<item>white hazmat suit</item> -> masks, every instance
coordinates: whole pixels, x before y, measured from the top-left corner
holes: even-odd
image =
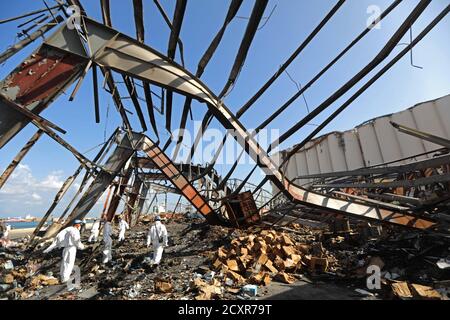
[[[154,225],[153,224],[148,233],[147,240],[147,246],[148,248],[152,243],[153,247],[153,257],[150,264],[159,264],[161,260],[164,248],[164,247],[168,245],[168,235],[166,227],[159,221],[156,221]]]
[[[100,225],[100,221],[95,221],[93,225],[92,224],[91,232],[90,236],[88,240],[89,243],[96,242],[97,242],[99,234]]]
[[[112,239],[111,234],[112,236],[112,230],[111,223],[107,221],[104,225],[103,230],[103,241],[104,245],[103,256],[103,263],[105,264],[112,260]]]
[[[83,250],[84,246],[81,242],[80,237],[80,233],[78,229],[72,226],[65,229],[59,232],[53,242],[44,252],[45,254],[51,251],[56,247],[60,248],[64,248],[62,255],[62,259],[61,263],[60,272],[61,282],[67,282],[69,279],[73,269],[75,262],[77,249]]]
[[[123,219],[121,219],[119,223],[119,235],[118,240],[119,242],[124,240],[125,238],[125,233],[128,228],[129,230],[129,224]]]
[[[5,230],[3,233],[3,234],[2,238],[6,240],[8,239],[10,230],[11,230],[11,226],[10,225],[6,225]]]

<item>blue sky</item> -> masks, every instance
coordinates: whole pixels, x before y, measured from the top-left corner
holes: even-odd
[[[422,66],[422,70],[411,67],[408,55],[404,58],[322,132],[349,129],[371,118],[405,109],[417,103],[450,94],[450,19],[448,15],[413,51],[415,64]],[[289,56],[325,15],[336,2],[329,0],[313,1],[271,0],[266,10],[266,16],[276,6],[274,13],[265,26],[257,33],[236,85],[224,102],[234,113],[253,95]],[[15,174],[0,193],[0,217],[27,214],[42,215],[50,204],[62,181],[74,172],[79,164],[71,154],[47,137],[43,137],[25,158]],[[383,10],[393,1],[381,0],[348,0],[314,40],[288,69],[292,77],[302,84],[306,83],[364,29],[368,18],[367,7],[376,4]],[[73,103],[64,94],[41,115],[68,131],[64,138],[83,153],[99,144],[120,124],[120,119],[108,94],[101,91],[101,124],[95,124],[90,73]],[[309,90],[304,94],[311,109],[317,106],[362,68],[374,57],[417,3],[417,0],[406,0],[382,22],[380,29],[373,30],[350,52]],[[186,68],[195,73],[198,61],[221,25],[228,8],[229,1],[189,0],[181,34],[184,47]],[[237,17],[229,27],[220,46],[201,79],[217,94],[224,86],[248,21]],[[257,102],[241,120],[248,129],[254,128],[297,91],[296,87],[284,74]],[[146,29],[146,43],[164,54],[167,50],[169,30],[151,0],[144,2]],[[111,0],[113,27],[127,34],[135,36],[131,0]],[[4,169],[36,129],[30,124],[0,151],[0,172]],[[271,124],[270,128],[279,129],[281,133],[308,113],[302,98],[298,99],[284,114]],[[13,5],[6,1],[0,1],[0,20],[44,7],[42,1],[30,0],[16,0]],[[448,4],[449,0],[434,0],[413,28],[415,36]],[[15,41],[18,22],[0,25],[0,49],[4,50]],[[36,43],[7,61],[0,69],[2,79],[37,47]],[[91,17],[101,21],[99,1],[84,0],[85,9]],[[365,82],[363,82],[337,101],[328,111],[311,122],[318,123],[339,106]],[[314,127],[307,126],[281,145],[288,147],[302,140]],[[178,126],[184,98],[175,96],[173,126]],[[240,17],[250,17],[253,1],[246,0],[238,13]],[[194,119],[201,120],[206,109],[205,105],[193,102]],[[247,174],[252,165],[240,165],[234,176],[241,178]],[[172,18],[175,0],[160,0]],[[219,173],[226,173],[229,165],[223,164],[216,167]],[[59,214],[70,197],[70,193],[54,213]],[[141,130],[136,116],[131,116],[134,129]],[[158,116],[160,132],[164,126],[164,116]],[[252,178],[256,182],[263,177],[258,173]],[[101,207],[101,202],[93,211],[96,216]],[[188,129],[192,131],[194,125],[188,120]],[[215,120],[211,127],[221,129]],[[128,109],[133,110],[131,102],[127,100]],[[162,136],[164,143],[168,136],[166,131]],[[391,58],[404,47],[398,47]],[[95,151],[86,154],[93,158]],[[403,42],[409,42],[409,34]],[[108,104],[109,114],[106,122]]]

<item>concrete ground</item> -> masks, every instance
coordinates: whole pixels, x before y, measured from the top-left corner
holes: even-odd
[[[314,282],[314,283],[307,281],[301,280],[291,284],[285,284],[277,282],[272,282],[267,288],[266,294],[260,299],[265,300],[359,300],[376,299],[373,297],[367,297],[358,293],[353,289],[341,284],[336,284],[320,282]]]

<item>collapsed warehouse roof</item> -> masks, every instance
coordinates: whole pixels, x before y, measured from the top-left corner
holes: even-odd
[[[265,182],[269,180],[292,202],[325,211],[422,229],[436,228],[439,224],[430,216],[389,208],[380,208],[370,203],[357,202],[328,194],[305,189],[287,178],[286,172],[279,168],[238,120],[241,115],[249,110],[252,104],[280,76],[278,71],[255,96],[234,115],[224,104],[222,99],[236,79],[237,72],[244,62],[258,24],[267,5],[267,1],[256,2],[228,81],[220,94],[216,96],[198,77],[217,46],[229,20],[235,15],[242,1],[232,2],[226,21],[201,63],[196,77],[173,60],[187,2],[177,1],[167,57],[143,43],[142,2],[134,1],[137,40],[112,29],[108,1],[102,1],[104,24],[92,20],[82,11],[79,28],[64,24],[3,81],[1,96],[2,114],[0,143],[3,148],[25,125],[31,122],[41,131],[47,134],[74,154],[88,174],[95,179],[68,216],[67,223],[85,216],[100,197],[117,177],[127,171],[121,179],[127,182],[136,171],[124,167],[136,151],[145,152],[166,177],[210,223],[224,223],[236,216],[222,200],[222,206],[217,199],[225,200],[235,198],[248,180],[248,176],[234,191],[227,186],[228,173],[223,181],[216,181],[214,194],[206,195],[192,185],[198,178],[187,180],[164,153],[170,141],[160,148],[147,136],[135,137],[111,71],[121,74],[136,110],[144,132],[148,129],[143,118],[136,85],[137,80],[143,81],[147,93],[150,84],[166,88],[166,127],[170,132],[172,96],[174,92],[186,96],[186,108],[188,111],[191,98],[207,104],[208,111],[203,120],[204,130],[214,115],[226,129],[234,129],[237,135],[236,140],[266,174]],[[94,161],[86,158],[57,134],[54,130],[64,133],[63,129],[38,115],[66,89],[72,84],[77,82],[70,99],[74,98],[88,70],[93,69],[96,117],[98,123],[98,101],[97,68],[102,71],[117,108],[123,119],[123,135],[119,138],[114,134],[110,141],[117,143],[116,149],[104,165],[97,163],[112,144],[105,145]],[[383,61],[410,27],[426,9],[431,1],[421,1],[402,24],[394,35],[371,63],[333,95],[280,137],[280,144],[357,83],[369,72]],[[388,70],[448,14],[448,6],[418,37],[383,68],[334,113],[334,117]],[[339,10],[345,1],[339,1],[319,25],[280,69],[285,69],[289,64]],[[128,205],[132,208],[142,187],[136,175]],[[153,109],[150,94],[146,94],[147,106],[151,120]],[[310,141],[306,139],[283,159],[284,164],[296,150]],[[278,110],[256,130],[262,129],[282,111]],[[74,180],[72,176],[55,199],[57,203],[67,187]],[[204,177],[213,170],[214,163],[200,176]],[[381,17],[388,14],[400,3],[396,2]],[[357,39],[361,38],[371,30],[370,25]],[[34,137],[25,148],[29,149],[38,137]],[[82,9],[80,1],[68,2]],[[114,214],[114,204],[108,214],[110,220]],[[13,163],[19,163],[26,150]],[[310,135],[329,122],[331,117]],[[120,200],[112,198],[111,202],[115,204]],[[6,172],[2,184],[10,173]],[[131,214],[125,214],[131,222]],[[14,165],[6,170],[13,171]],[[327,70],[328,65],[318,76]],[[55,24],[60,20],[53,18]],[[195,143],[191,151],[195,152]],[[259,191],[259,185],[253,192]],[[352,47],[354,42],[344,52]]]
[[[257,143],[255,136],[283,112],[365,36],[374,26],[369,26],[310,81],[262,122],[252,134],[239,120],[269,88],[333,17],[338,14],[345,1],[338,1],[310,34],[253,97],[234,114],[224,103],[224,98],[233,86],[250,50],[251,44],[268,4],[267,0],[256,1],[225,86],[217,96],[200,78],[228,27],[240,8],[243,0],[232,0],[222,25],[200,61],[195,74],[185,69],[183,48],[180,33],[187,4],[187,0],[177,0],[173,20],[169,19],[158,0],[153,1],[171,30],[167,53],[160,53],[145,42],[142,0],[133,0],[136,31],[136,38],[131,37],[115,29],[111,20],[109,0],[101,0],[103,23],[91,19],[79,0],[60,1],[58,6],[47,9],[49,26],[43,27],[18,45],[1,54],[1,63],[51,29],[56,29],[42,44],[0,83],[0,149],[12,141],[21,130],[31,123],[39,129],[0,177],[0,188],[39,138],[46,134],[74,155],[81,164],[65,182],[33,234],[33,238],[43,242],[77,219],[84,219],[103,194],[108,193],[102,216],[111,222],[118,213],[119,203],[126,203],[122,214],[131,225],[139,224],[151,186],[159,181],[171,182],[166,191],[180,194],[211,225],[243,228],[257,224],[275,228],[296,222],[304,224],[339,223],[346,221],[365,221],[448,236],[449,180],[448,141],[450,134],[447,122],[438,132],[434,123],[427,127],[422,126],[433,113],[437,119],[449,116],[449,96],[436,100],[439,107],[431,108],[425,104],[426,111],[416,116],[413,112],[420,112],[421,106],[409,110],[414,116],[411,122],[392,114],[393,125],[386,116],[358,127],[358,136],[354,131],[343,132],[345,146],[334,140],[336,150],[332,151],[330,141],[338,135],[332,134],[313,140],[317,134],[415,47],[450,12],[450,5],[445,7],[415,38],[390,60],[389,56],[430,4],[431,0],[421,0],[401,23],[387,43],[363,69],[283,134],[277,142],[281,144],[359,84],[363,85],[299,144],[284,152],[281,163],[276,163],[271,156],[274,143],[266,151]],[[74,99],[89,70],[93,73],[95,121],[100,123],[99,69],[104,78],[105,90],[111,95],[122,122],[94,158],[88,159],[60,136],[67,131],[39,115],[73,86],[69,100]],[[218,174],[215,162],[227,137],[226,135],[211,164],[196,166],[190,164],[201,137],[214,117],[225,129],[235,131],[233,137],[256,164],[247,177],[236,181],[232,176],[240,157],[223,177]],[[201,128],[191,149],[191,156],[186,163],[175,163],[176,155],[183,140],[183,135],[161,142],[159,127],[155,119],[152,87],[161,87],[165,118],[164,129],[172,134],[172,105],[175,94],[185,97],[180,128],[185,129],[193,99],[208,106]],[[38,237],[44,224],[83,170],[84,176],[76,194],[57,222],[47,229],[43,237]],[[142,131],[132,127],[121,93],[125,89],[135,109]],[[79,24],[62,23],[68,4],[80,8]],[[400,142],[396,145],[379,145],[394,143],[387,133],[402,137],[408,134],[415,137],[402,138],[424,147],[403,152],[406,142]],[[249,179],[258,167],[266,175],[259,185],[250,185]],[[402,1],[395,1],[380,15],[384,20]],[[263,188],[268,181],[277,189],[270,197]],[[176,144],[175,156],[167,156],[167,147]],[[142,101],[150,120],[150,131],[144,116]],[[381,68],[363,84],[362,82],[377,66]],[[333,165],[341,156],[345,165]],[[180,63],[175,61],[177,48],[180,52]],[[430,143],[440,144],[439,150],[435,150]],[[314,159],[307,158],[312,151],[316,153]],[[118,86],[117,75],[125,86]],[[383,125],[378,132],[377,123],[382,121]],[[351,151],[352,143],[359,151]],[[405,158],[416,160],[405,162]]]

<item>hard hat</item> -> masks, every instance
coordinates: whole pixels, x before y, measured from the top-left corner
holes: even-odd
[[[161,221],[161,220],[160,216],[156,216],[155,219],[155,221]]]
[[[80,224],[81,225],[85,223],[81,220],[78,219],[74,221],[73,224],[73,225]]]

